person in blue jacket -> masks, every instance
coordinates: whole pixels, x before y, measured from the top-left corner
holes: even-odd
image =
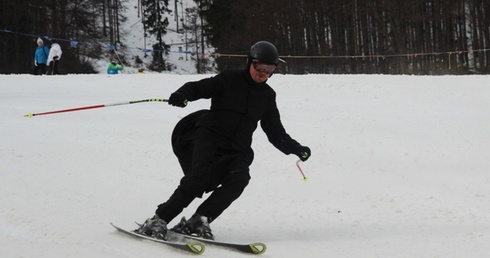
[[[114,62],[111,62],[108,67],[107,69],[107,73],[110,74],[118,74],[121,69],[122,71],[124,67],[122,65],[118,65]]]
[[[49,53],[50,49],[46,46],[45,46],[43,41],[40,37],[37,40],[37,45],[38,45],[35,51],[34,60],[34,65],[33,73],[34,75],[41,75],[46,73],[46,66]],[[41,73],[39,74],[39,70]]]

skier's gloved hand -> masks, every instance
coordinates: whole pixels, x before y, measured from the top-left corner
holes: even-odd
[[[301,145],[297,147],[296,148],[293,153],[294,154],[298,156],[301,161],[306,161],[311,156],[311,152],[310,148],[306,146],[301,146]]]
[[[168,103],[168,104],[173,106],[182,107],[186,107],[188,103],[188,101],[186,97],[182,94],[179,92],[174,92],[174,94],[173,92],[169,98]]]
[[[53,59],[54,60],[58,60],[60,58],[58,56],[54,56]]]
[[[37,61],[34,61],[34,65],[37,66],[38,66]]]

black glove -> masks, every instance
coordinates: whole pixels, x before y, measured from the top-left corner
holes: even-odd
[[[303,146],[299,145],[301,146],[296,147],[295,151],[293,153],[298,156],[301,161],[306,161],[311,155],[311,151],[309,147]]]
[[[168,101],[168,104],[173,106],[182,107],[186,107],[188,102],[187,98],[182,94],[178,92],[173,92],[175,93],[172,93]]]

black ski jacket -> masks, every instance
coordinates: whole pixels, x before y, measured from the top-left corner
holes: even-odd
[[[227,70],[213,77],[186,83],[176,91],[182,94],[190,101],[212,98],[210,110],[198,111],[185,118],[176,126],[172,138],[185,134],[189,130],[202,130],[198,135],[219,143],[220,148],[223,153],[241,153],[241,159],[245,159],[248,167],[253,162],[253,152],[251,146],[253,133],[256,129],[259,121],[270,142],[278,149],[285,154],[290,154],[301,145],[287,134],[282,124],[276,102],[276,92],[266,83],[255,83],[247,70]]]

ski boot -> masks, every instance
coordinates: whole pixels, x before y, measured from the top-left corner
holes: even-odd
[[[182,234],[195,236],[200,237],[207,239],[214,240],[214,236],[211,229],[209,225],[209,219],[196,213],[188,221],[184,216],[178,224],[171,229],[171,231]]]
[[[139,228],[133,231],[136,233],[146,236],[163,240],[168,240],[167,231],[167,223],[163,220],[158,217],[158,215],[154,215],[152,218],[148,218],[143,224],[141,224]]]

